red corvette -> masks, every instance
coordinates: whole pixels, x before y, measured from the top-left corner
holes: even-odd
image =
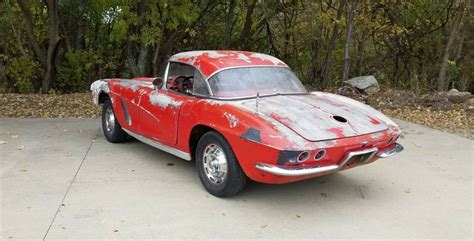
[[[393,121],[371,107],[346,97],[322,92],[308,92],[285,63],[274,57],[258,53],[238,51],[193,51],[176,54],[169,59],[163,78],[104,79],[95,81],[91,86],[94,103],[103,105],[102,126],[106,139],[114,143],[126,140],[128,135],[148,144],[186,160],[195,160],[198,174],[202,183],[208,192],[216,196],[230,196],[242,190],[248,178],[259,182],[276,184],[292,182],[332,173],[370,163],[379,158],[389,157],[402,151],[403,147],[396,142],[401,130]]]

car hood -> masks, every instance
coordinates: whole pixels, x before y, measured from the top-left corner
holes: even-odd
[[[315,92],[305,95],[279,95],[259,98],[258,101],[255,99],[238,101],[238,105],[245,108],[253,111],[272,122],[277,121],[284,125],[305,139],[311,141],[318,141],[335,139],[362,135],[386,130],[393,123],[381,113],[370,107],[361,103],[342,96],[320,92]]]

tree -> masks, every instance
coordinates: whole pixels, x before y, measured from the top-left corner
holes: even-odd
[[[341,88],[345,80],[347,80],[349,75],[350,61],[350,49],[352,38],[353,26],[353,22],[357,4],[357,0],[352,0],[351,8],[349,12],[349,16],[347,22],[347,30],[345,47],[344,52],[344,60],[343,75],[341,83]]]
[[[46,72],[42,81],[41,90],[42,93],[48,93],[56,77],[56,61],[59,49],[61,39],[59,35],[59,22],[57,2],[56,0],[45,0],[47,10],[48,22],[48,31],[49,43],[46,52],[39,44],[34,31],[33,17],[29,9],[28,4],[25,0],[17,0],[25,19],[26,26],[29,42],[33,49],[39,62],[46,68]]]
[[[458,7],[457,8],[455,16],[451,27],[449,35],[444,52],[444,53],[439,73],[438,80],[438,85],[437,87],[439,91],[446,90],[448,86],[446,84],[446,74],[447,70],[448,62],[450,58],[450,54],[452,47],[454,41],[457,35],[465,8],[465,4],[464,2],[460,2]]]
[[[335,45],[339,31],[340,24],[339,23],[340,19],[341,19],[346,2],[345,0],[341,0],[339,4],[339,7],[337,11],[337,15],[336,18],[332,32],[331,38],[330,40],[327,48],[325,64],[323,69],[323,73],[321,81],[321,84],[322,88],[326,88],[330,85],[329,80],[330,75],[332,66],[332,55]]]

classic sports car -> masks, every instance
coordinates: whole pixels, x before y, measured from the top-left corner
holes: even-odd
[[[259,53],[236,51],[192,51],[176,54],[169,59],[163,78],[103,79],[95,81],[91,86],[94,103],[103,105],[102,126],[106,139],[113,143],[125,141],[129,135],[143,142],[186,160],[195,160],[198,174],[202,183],[208,192],[216,196],[230,196],[242,190],[248,178],[259,182],[275,184],[287,183],[332,173],[370,163],[379,158],[389,157],[402,151],[403,147],[396,142],[401,130],[393,121],[371,107],[343,96],[320,92],[308,92],[286,64],[277,58]]]

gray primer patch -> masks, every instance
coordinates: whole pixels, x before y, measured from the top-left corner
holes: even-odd
[[[168,96],[164,94],[153,91],[150,96],[150,102],[152,105],[159,106],[163,109],[165,109],[169,106],[175,107],[175,108],[179,107],[182,103],[181,101],[177,101]]]
[[[280,151],[279,154],[277,161],[277,164],[282,165],[286,164],[287,163],[291,160],[293,160],[295,163],[298,156],[301,152],[299,151],[294,151],[282,150],[284,151]]]
[[[248,140],[256,142],[261,143],[262,141],[260,134],[260,131],[254,128],[249,128],[245,133],[241,135],[242,138]]]
[[[238,120],[235,115],[231,114],[227,112],[226,113],[225,111],[224,116],[228,119],[230,128],[235,128],[237,126],[238,122]]]
[[[100,93],[109,93],[108,80],[109,79],[101,79],[95,81],[91,84],[90,89],[92,93],[93,98],[93,102],[96,104],[99,104],[99,97]]]

